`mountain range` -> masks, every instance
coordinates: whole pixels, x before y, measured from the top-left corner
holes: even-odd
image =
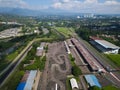
[[[58,10],[51,8],[43,10],[32,10],[28,9],[16,8],[10,8],[4,7],[0,7],[0,14],[5,14],[16,15],[29,16],[34,16],[47,15],[63,15],[63,14],[67,15],[72,14],[71,12],[67,12],[62,10]]]

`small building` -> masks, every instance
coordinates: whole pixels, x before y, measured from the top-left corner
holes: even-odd
[[[37,50],[36,55],[38,56],[42,56],[43,54],[43,52],[45,44],[44,42],[42,43],[41,44],[38,48],[37,46]]]
[[[76,79],[72,78],[71,77],[70,82],[72,89],[72,90],[76,89],[74,90],[79,89]]]
[[[101,51],[106,54],[118,54],[120,47],[117,46],[105,40],[98,38],[94,37],[90,37],[91,41],[89,42]]]
[[[89,87],[96,86],[100,88],[101,88],[101,86],[99,82],[98,81],[98,80],[95,75],[86,75],[84,76],[86,81],[89,86]]]
[[[70,54],[71,53],[66,41],[64,41],[64,42],[66,49],[67,53]]]

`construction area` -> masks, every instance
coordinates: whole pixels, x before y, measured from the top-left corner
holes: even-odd
[[[71,74],[71,67],[70,62],[68,58],[68,54],[66,52],[64,42],[54,42],[56,43],[48,44],[48,48],[47,59],[45,67],[45,70],[43,71],[39,84],[40,82],[38,89],[39,90],[55,90],[56,87],[57,89],[58,90],[66,90],[66,81],[67,75]]]

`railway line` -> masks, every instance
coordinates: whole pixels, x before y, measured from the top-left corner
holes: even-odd
[[[105,72],[105,74],[104,74],[108,80],[111,80],[109,81],[114,82],[112,83],[118,87],[120,87],[119,84],[120,86],[120,76],[119,78],[120,74],[118,72],[114,72],[110,71],[111,70],[107,68],[107,66],[111,66],[106,62],[102,60],[103,59],[97,56],[96,55],[95,53],[94,55],[94,51],[93,51],[87,47],[83,41],[77,37],[77,40],[81,45],[84,49],[86,49],[89,54],[90,55],[95,58],[95,59],[102,68],[104,68]],[[114,69],[112,70],[117,70],[112,67],[109,67]]]
[[[21,55],[18,55],[15,59],[14,61],[13,59],[13,61],[0,75],[0,88],[2,86],[12,73],[13,71],[14,73],[14,71],[19,64],[21,63],[22,59],[26,56],[27,52],[31,49],[31,46],[33,42],[30,42],[28,46],[19,54]]]
[[[104,68],[99,64],[95,58],[91,55],[90,54],[83,46],[79,41],[78,43],[78,40],[74,38],[72,38],[71,41],[75,46],[77,50],[82,57],[85,61],[85,62],[89,64],[90,69],[93,71],[98,71],[105,72]]]

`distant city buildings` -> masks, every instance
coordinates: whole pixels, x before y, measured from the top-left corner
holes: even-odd
[[[89,13],[87,14],[82,14],[79,16],[77,16],[77,19],[82,18],[96,18],[96,17],[93,13]]]
[[[84,14],[84,18],[93,18],[94,16],[94,14]]]
[[[77,16],[78,20],[80,17],[81,16]]]

